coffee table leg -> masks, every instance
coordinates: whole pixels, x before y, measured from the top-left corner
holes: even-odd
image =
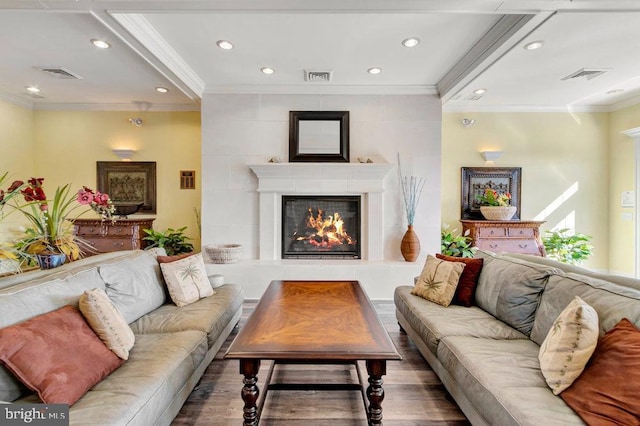
[[[366,366],[369,377],[368,381],[369,385],[366,392],[369,403],[368,416],[370,425],[382,425],[382,409],[381,405],[384,398],[384,391],[382,387],[383,381],[382,376],[386,374],[386,360],[366,360]]]
[[[242,400],[244,401],[243,416],[244,419],[243,426],[258,426],[258,411],[257,402],[259,395],[259,390],[257,384],[257,375],[260,365],[260,360],[244,360],[244,359],[240,361],[240,374],[244,375],[243,382],[244,386],[241,392]]]

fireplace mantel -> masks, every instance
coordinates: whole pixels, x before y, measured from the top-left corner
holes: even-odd
[[[384,206],[383,201],[384,181],[389,172],[393,169],[393,165],[388,163],[270,163],[266,164],[252,164],[248,166],[258,178],[259,206],[259,259],[264,260],[276,260],[280,258],[281,208],[282,195],[336,195],[345,194],[362,195],[362,241],[363,259],[374,261],[383,260],[384,224]]]

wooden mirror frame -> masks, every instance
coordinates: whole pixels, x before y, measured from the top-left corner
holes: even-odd
[[[289,120],[289,162],[350,162],[349,145],[349,111],[290,111]],[[305,153],[300,151],[300,121],[338,121],[340,125],[339,146],[339,153]]]

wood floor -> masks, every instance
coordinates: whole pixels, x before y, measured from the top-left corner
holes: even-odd
[[[407,336],[400,333],[394,314],[393,302],[375,302],[376,310],[403,359],[399,362],[391,361],[387,363],[387,375],[383,377],[385,396],[382,406],[385,425],[399,426],[438,425],[470,425],[465,417],[449,396],[444,387]],[[355,391],[269,391],[260,422],[261,426],[274,425],[291,426],[305,424],[316,426],[365,426],[367,422],[361,393]],[[242,381],[237,360],[224,360],[223,356],[235,336],[235,332],[230,336],[206,371],[200,383],[191,394],[172,424],[177,426],[188,425],[224,426],[229,425],[242,425],[242,402],[240,396]],[[338,383],[357,382],[355,367],[328,365],[312,366],[304,365],[278,365],[271,381]],[[256,303],[245,301],[240,327],[244,324]],[[263,380],[271,362],[262,362],[258,385],[262,389]],[[366,377],[366,370],[363,363],[361,368]]]

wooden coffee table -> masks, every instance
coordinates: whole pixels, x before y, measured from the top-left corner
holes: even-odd
[[[245,326],[241,329],[226,354],[225,359],[240,359],[240,372],[244,377],[241,395],[244,402],[244,425],[258,425],[267,391],[279,389],[314,389],[335,390],[356,389],[362,392],[369,424],[382,424],[382,403],[384,396],[382,376],[386,374],[386,360],[402,360],[367,296],[357,281],[272,281]],[[274,365],[287,363],[323,364],[332,363],[354,364],[358,372],[359,383],[339,386],[323,385],[304,385],[269,384]],[[261,360],[274,360],[265,382],[264,393],[260,395],[257,376]],[[357,360],[365,360],[369,385],[366,390],[357,364]]]

